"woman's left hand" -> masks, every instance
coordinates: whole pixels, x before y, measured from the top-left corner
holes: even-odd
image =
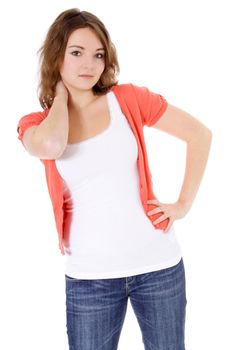
[[[179,201],[176,202],[171,204],[167,204],[159,202],[157,199],[152,199],[147,201],[148,204],[155,204],[157,208],[150,210],[147,214],[148,216],[152,215],[156,213],[163,213],[163,215],[162,215],[154,221],[153,222],[154,225],[159,223],[163,221],[168,218],[169,222],[165,230],[163,231],[165,232],[169,231],[169,230],[171,226],[175,220],[183,218],[187,213],[189,210],[189,208]]]

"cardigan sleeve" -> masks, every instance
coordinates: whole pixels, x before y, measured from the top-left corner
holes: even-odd
[[[50,109],[46,109],[42,112],[34,112],[24,116],[18,121],[17,130],[18,134],[18,138],[22,143],[24,146],[23,141],[23,136],[26,129],[32,126],[38,125],[47,117],[49,110]]]
[[[141,87],[131,84],[135,92],[136,99],[139,107],[143,126],[145,125],[149,127],[153,126],[159,119],[163,114],[167,108],[168,104],[167,100],[161,95],[154,92],[150,90],[146,87]]]

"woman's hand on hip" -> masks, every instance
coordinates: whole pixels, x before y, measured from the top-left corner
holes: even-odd
[[[169,222],[165,230],[164,231],[165,233],[169,231],[170,228],[174,221],[182,218],[186,215],[190,208],[189,208],[184,204],[179,201],[170,204],[162,203],[156,199],[152,199],[147,201],[148,204],[155,204],[157,208],[150,210],[146,215],[150,216],[157,213],[161,213],[162,215],[154,221],[153,222],[154,225],[159,223],[167,219],[168,217],[169,221]]]

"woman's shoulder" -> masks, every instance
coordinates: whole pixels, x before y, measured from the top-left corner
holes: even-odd
[[[50,109],[48,108],[45,109],[41,111],[36,111],[28,113],[29,114],[23,114],[25,115],[21,116],[20,121],[31,119],[40,120],[42,120],[47,117],[48,114]]]
[[[113,91],[120,92],[126,92],[142,93],[142,94],[146,92],[147,94],[149,90],[148,87],[140,85],[133,83],[119,83],[121,84],[117,84],[113,86],[112,86],[111,90]]]
[[[120,90],[121,89],[125,89],[129,88],[134,84],[130,83],[118,83],[114,85],[111,87],[111,90],[115,90],[116,89]]]
[[[47,116],[49,112],[49,108],[46,109],[42,111],[32,112],[28,114],[21,116],[17,124],[17,131],[20,132],[21,132],[30,126],[32,126],[40,124]]]

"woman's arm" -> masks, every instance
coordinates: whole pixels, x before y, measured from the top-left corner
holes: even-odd
[[[56,90],[56,95],[54,99],[53,103],[46,118],[38,125],[27,128],[24,133],[23,138],[23,143],[29,153],[33,155],[42,159],[55,159],[59,157],[63,152],[65,148],[67,143],[69,127],[67,102],[68,98],[68,93],[63,83],[61,81],[57,83]]]
[[[170,218],[169,223],[165,231],[167,232],[174,220],[184,217],[191,207],[202,179],[208,158],[210,148],[212,139],[212,132],[203,124],[198,120],[183,110],[168,103],[168,107],[162,116],[153,127],[168,133],[186,142],[187,146],[185,175],[179,197],[176,203],[172,204],[164,204],[155,200],[149,200],[148,203],[155,204],[159,207],[150,211],[149,213],[153,214],[159,212],[165,213],[152,223],[154,224],[159,223],[168,217]]]

